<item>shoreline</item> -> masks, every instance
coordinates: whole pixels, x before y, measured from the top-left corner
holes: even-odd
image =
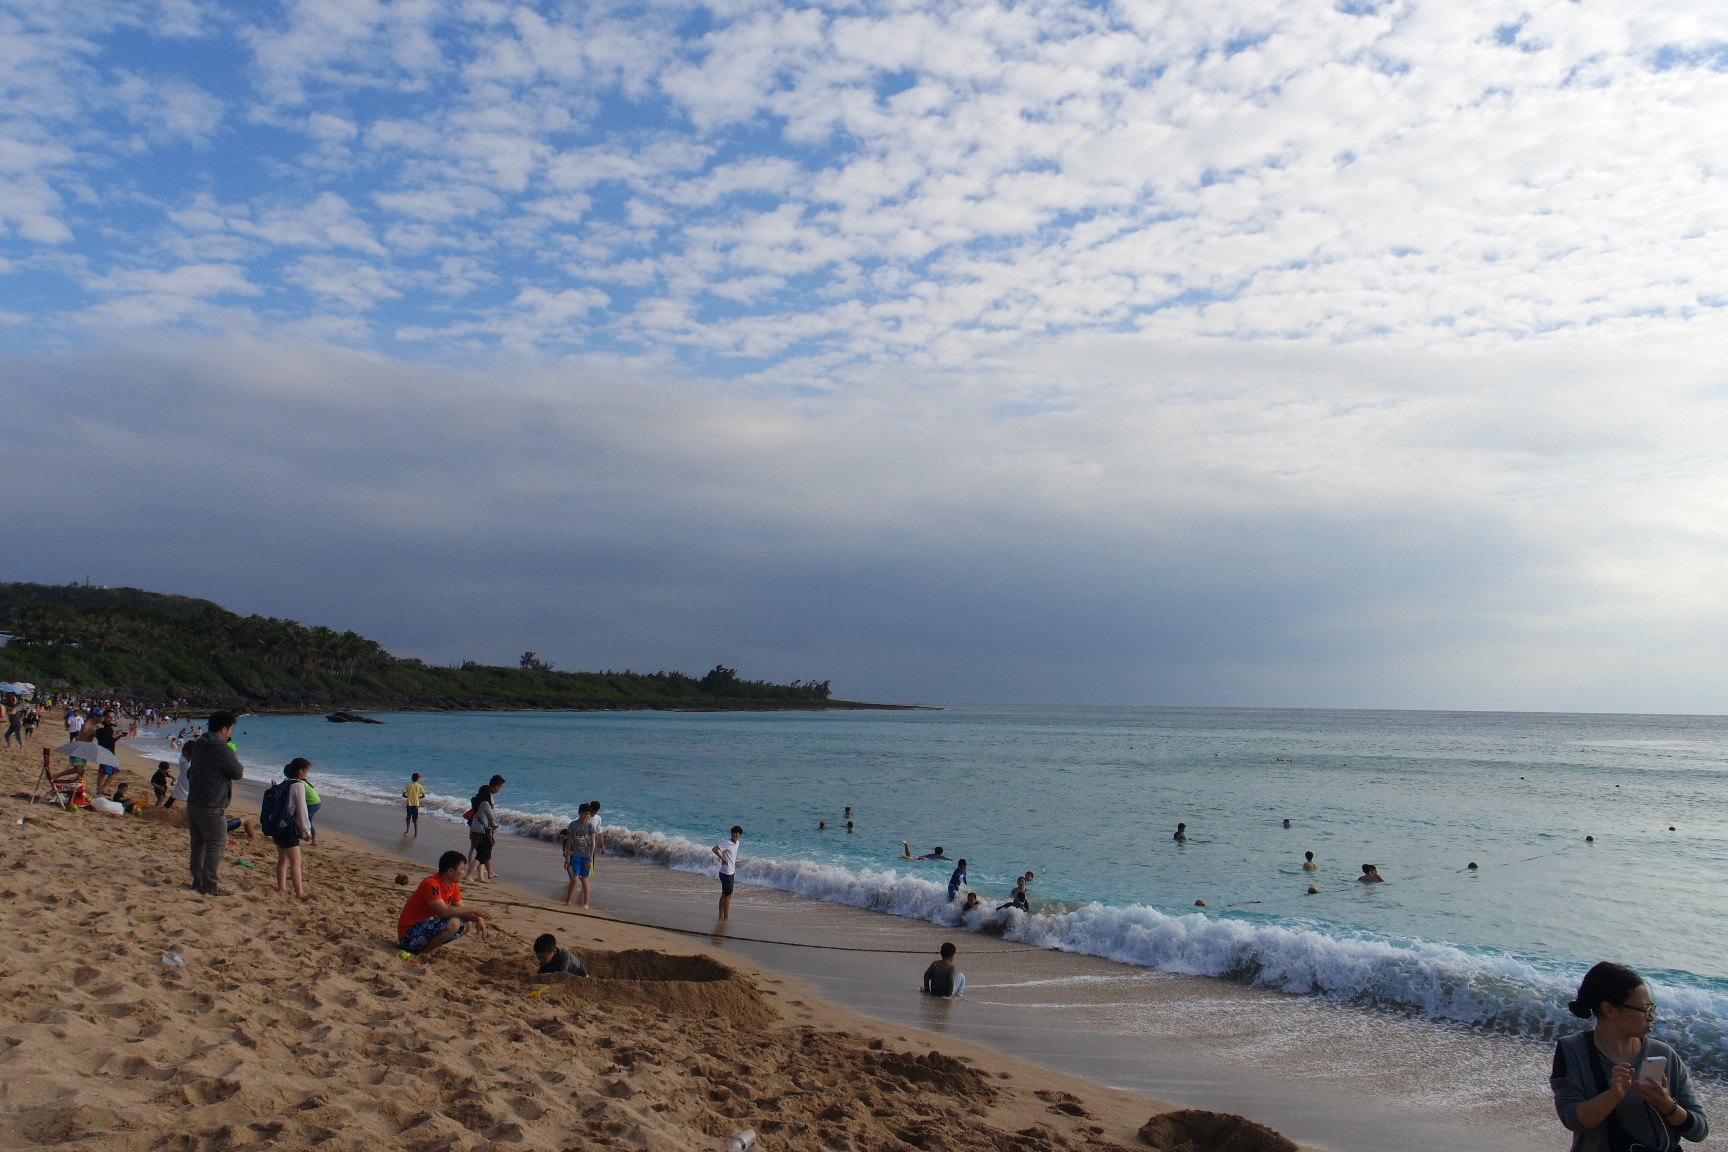
[[[911,953],[928,954],[953,929],[742,884],[732,932],[785,941],[785,947],[724,940],[713,931],[711,879],[627,858],[605,858],[597,900],[641,922],[683,929],[771,971],[802,977],[832,1002],[875,1019],[959,1037],[1038,1066],[1188,1106],[1242,1112],[1313,1146],[1368,1152],[1396,1145],[1411,1152],[1473,1148],[1487,1140],[1508,1151],[1547,1148],[1555,1131],[1546,1091],[1547,1046],[1295,997],[1207,977],[1171,975],[1072,953],[1032,947],[1007,965],[980,952],[1003,942],[958,934],[969,979],[967,1002],[933,1019],[915,994],[916,970],[895,975],[836,953],[803,953],[811,942],[839,940],[904,944]],[[499,858],[507,876],[542,901],[563,891],[555,849],[538,839],[500,837]],[[378,851],[415,853],[417,846],[397,836],[400,807],[381,801],[328,797],[319,824],[344,811],[352,832]],[[426,820],[420,848],[443,839],[466,848],[460,824]],[[1446,1069],[1445,1085],[1426,1085],[1421,1078],[1436,1063]],[[1279,1052],[1301,1033],[1313,1051]]]
[[[1136,1146],[1139,1125],[1172,1105],[1039,1067],[951,1034],[868,1018],[826,1001],[805,982],[760,966],[720,941],[701,942],[642,925],[583,920],[544,903],[535,888],[475,885],[464,892],[475,905],[518,896],[490,940],[463,939],[428,966],[403,965],[382,935],[409,890],[390,882],[406,858],[329,828],[306,854],[310,901],[275,893],[271,845],[240,838],[222,872],[232,897],[205,900],[185,888],[185,832],[163,811],[140,819],[30,805],[19,797],[39,763],[41,734],[27,753],[5,752],[6,889],[0,895],[10,946],[0,984],[10,993],[4,1026],[7,1097],[0,1118],[6,1146],[56,1144],[141,1150],[176,1141],[187,1147],[480,1149],[499,1141],[560,1148],[585,1133],[592,1146],[718,1150],[735,1131],[755,1126],[767,1147],[799,1149],[901,1147],[1121,1151]],[[736,973],[695,1018],[678,986],[580,980],[533,997],[526,942],[547,928],[600,962],[618,948],[716,958]],[[122,779],[144,790],[136,768],[151,763],[123,745]]]

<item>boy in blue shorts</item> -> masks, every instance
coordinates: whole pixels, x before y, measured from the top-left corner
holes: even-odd
[[[590,898],[590,885],[589,880],[597,835],[590,805],[586,803],[580,806],[577,819],[571,822],[563,834],[566,868],[570,878],[566,889],[565,904],[571,906],[577,885],[580,884],[582,891],[581,907],[588,908]]]

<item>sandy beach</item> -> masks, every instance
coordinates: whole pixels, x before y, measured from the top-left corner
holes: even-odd
[[[2,900],[6,1018],[0,1144],[8,1148],[480,1148],[484,1147],[718,1149],[746,1127],[758,1131],[762,1148],[1144,1149],[1140,1128],[1171,1105],[1052,1072],[952,1037],[868,1019],[820,999],[804,984],[682,935],[570,915],[505,884],[465,888],[469,903],[500,905],[496,931],[484,942],[469,935],[427,966],[405,964],[391,939],[399,906],[424,869],[329,831],[306,853],[311,901],[275,892],[272,844],[239,837],[223,871],[229,898],[202,898],[186,887],[186,835],[171,811],[124,818],[27,803],[48,728],[28,751],[4,753]],[[595,979],[535,977],[529,942],[544,930],[583,952]],[[146,793],[142,763],[133,755],[119,779]],[[1269,1133],[1241,1149],[1289,1145]]]

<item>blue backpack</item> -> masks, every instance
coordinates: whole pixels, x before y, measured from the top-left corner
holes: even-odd
[[[270,786],[263,794],[260,812],[260,826],[265,835],[272,836],[287,831],[291,817],[289,802],[290,789],[292,781],[285,779]]]

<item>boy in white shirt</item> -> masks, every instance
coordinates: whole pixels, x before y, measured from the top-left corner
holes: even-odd
[[[719,877],[721,888],[721,896],[719,902],[719,918],[723,920],[729,918],[729,909],[733,891],[739,842],[745,830],[740,826],[732,826],[729,841],[710,849],[719,861]]]

